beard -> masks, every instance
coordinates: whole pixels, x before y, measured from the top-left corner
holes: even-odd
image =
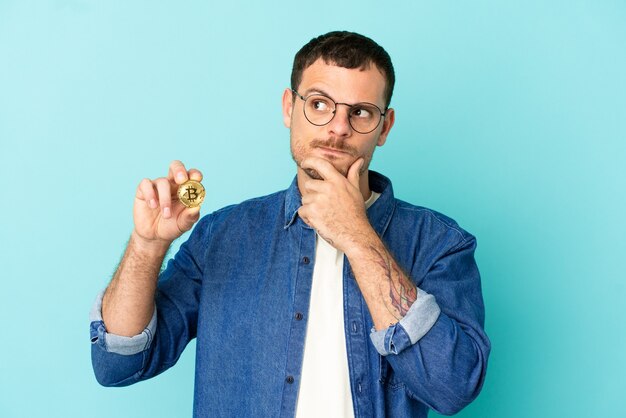
[[[315,169],[309,168],[303,168],[301,164],[303,160],[311,150],[319,147],[328,148],[344,152],[351,156],[355,161],[360,157],[364,157],[364,163],[360,170],[360,176],[367,171],[373,155],[373,150],[367,155],[359,155],[357,149],[345,143],[345,141],[334,138],[330,138],[325,140],[319,139],[315,139],[307,143],[304,141],[295,141],[291,132],[291,152],[292,158],[298,167],[301,169],[310,177],[317,180],[323,180],[323,178]],[[331,155],[324,158],[328,161],[345,177],[347,177],[350,165],[346,166],[339,165],[335,162],[338,158]]]

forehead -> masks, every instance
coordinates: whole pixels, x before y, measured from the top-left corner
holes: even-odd
[[[298,89],[299,93],[305,95],[314,91],[320,91],[329,95],[336,101],[349,103],[368,102],[379,105],[384,105],[385,78],[378,68],[373,64],[364,69],[357,68],[353,69],[344,68],[330,64],[319,59],[303,71],[301,83]]]

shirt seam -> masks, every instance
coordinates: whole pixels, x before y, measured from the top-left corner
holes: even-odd
[[[401,201],[399,201],[399,210],[405,210],[415,212],[424,212],[432,218],[436,220],[439,224],[443,226],[447,229],[456,232],[460,237],[461,241],[465,242],[470,239],[471,235],[456,225],[447,222],[439,216],[432,210],[427,208],[414,206]]]

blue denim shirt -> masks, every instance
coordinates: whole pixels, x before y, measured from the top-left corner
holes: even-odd
[[[197,337],[194,409],[194,417],[293,417],[296,409],[307,323],[315,250],[316,233],[297,216],[301,196],[295,179],[287,190],[224,208],[202,218],[160,277],[155,299],[156,309],[151,322],[140,335],[124,337],[107,333],[101,315],[101,293],[91,312],[92,361],[97,381],[106,386],[125,386],[157,375],[175,364],[188,342]],[[355,417],[426,417],[429,408],[444,414],[456,413],[477,396],[484,380],[490,343],[483,329],[484,311],[479,273],[474,258],[475,238],[463,230],[452,220],[436,212],[395,199],[390,180],[370,170],[370,188],[382,194],[367,212],[370,222],[396,260],[418,287],[418,297],[406,316],[397,324],[376,332],[369,312],[346,258],[343,275],[345,336]]]

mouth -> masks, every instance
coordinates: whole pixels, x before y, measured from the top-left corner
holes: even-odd
[[[352,156],[350,155],[352,154],[347,151],[335,148],[328,147],[324,146],[318,146],[317,148],[323,153],[329,155],[338,157],[345,156]]]

